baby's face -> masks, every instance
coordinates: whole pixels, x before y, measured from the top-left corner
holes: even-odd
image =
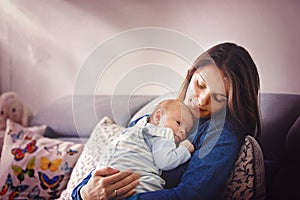
[[[170,110],[166,113],[165,114],[165,120],[164,127],[167,127],[172,129],[173,131],[175,142],[178,143],[186,139],[187,134],[191,129],[193,125],[193,121],[192,114],[187,110],[188,108],[181,106],[177,105],[179,106],[174,107],[174,109]]]

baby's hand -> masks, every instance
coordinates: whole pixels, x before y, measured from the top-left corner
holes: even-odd
[[[192,143],[188,140],[187,139],[183,141],[178,145],[180,145],[185,146],[189,151],[191,153],[195,152],[194,151],[194,147]]]

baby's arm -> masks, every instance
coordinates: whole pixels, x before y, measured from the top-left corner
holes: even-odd
[[[185,146],[189,151],[191,153],[195,152],[194,151],[194,147],[192,143],[187,139],[183,141],[178,145],[180,145]]]
[[[181,164],[189,160],[191,157],[190,149],[193,149],[193,145],[186,142],[181,143],[176,149],[176,144],[168,139],[160,137],[154,137],[151,142],[152,142],[151,148],[153,156],[154,161],[158,168],[164,170],[169,170],[175,168]]]

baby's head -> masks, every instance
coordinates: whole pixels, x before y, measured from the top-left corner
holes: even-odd
[[[163,127],[171,128],[173,131],[175,142],[178,143],[186,139],[187,135],[187,134],[191,129],[193,125],[193,119],[192,114],[188,107],[182,102],[178,100],[174,99],[169,99],[161,102],[157,105],[150,117],[150,123],[152,123],[158,126]]]

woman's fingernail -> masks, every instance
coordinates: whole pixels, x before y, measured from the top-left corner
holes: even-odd
[[[139,178],[140,176],[140,174],[136,173],[135,176],[135,178]]]

